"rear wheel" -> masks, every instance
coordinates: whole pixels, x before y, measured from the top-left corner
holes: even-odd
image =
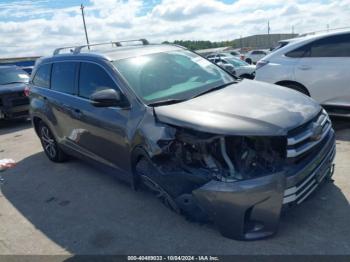
[[[67,155],[61,150],[57,142],[48,126],[45,123],[41,122],[39,126],[39,135],[44,151],[46,155],[51,161],[56,162],[62,162],[66,160],[67,159]]]
[[[154,177],[157,176],[158,171],[156,169],[153,165],[149,160],[143,157],[138,161],[136,165],[135,170],[137,177],[143,185],[157,197],[165,206],[169,208],[173,211],[180,214],[180,210],[178,206],[172,197],[167,193],[165,189],[154,180]]]
[[[245,60],[248,64],[252,64],[252,60],[249,58],[248,58]]]

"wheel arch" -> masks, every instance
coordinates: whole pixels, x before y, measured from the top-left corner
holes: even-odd
[[[308,96],[312,96],[311,95],[308,89],[302,84],[298,82],[290,80],[281,80],[283,81],[279,81],[274,84],[290,88],[293,85],[297,86],[306,92],[304,93],[308,95]]]
[[[33,118],[32,116],[32,121],[34,128],[35,131],[38,136],[39,136],[39,128],[40,124],[43,120],[39,117],[38,116],[34,116]]]
[[[138,186],[139,183],[138,178],[136,174],[136,165],[139,160],[143,157],[150,159],[150,157],[145,148],[141,145],[136,145],[138,146],[135,146],[131,153],[131,169],[130,167],[132,177],[131,182],[132,188],[136,190]]]

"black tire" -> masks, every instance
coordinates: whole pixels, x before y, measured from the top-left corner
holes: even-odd
[[[249,58],[248,58],[245,60],[248,64],[252,64],[252,60]]]
[[[48,126],[44,123],[42,121],[39,125],[39,130],[38,134],[45,153],[46,155],[51,161],[56,162],[64,162],[68,158],[66,154],[61,150],[57,142]]]
[[[284,83],[286,84],[282,84],[280,85],[294,90],[304,94],[305,95],[310,96],[307,90],[302,86],[297,84],[291,83]]]
[[[177,213],[180,213],[180,210],[175,200],[168,194],[164,188],[155,181],[152,177],[157,176],[158,171],[156,169],[150,161],[144,157],[137,162],[137,163],[135,167],[136,176],[140,181],[145,188],[150,191],[168,208]]]

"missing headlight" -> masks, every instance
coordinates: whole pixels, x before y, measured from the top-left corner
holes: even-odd
[[[282,137],[226,137],[226,143],[227,151],[235,166],[237,172],[241,173],[243,178],[252,178],[269,174],[280,170],[283,165],[284,153],[285,155],[284,149],[286,145],[286,140]]]

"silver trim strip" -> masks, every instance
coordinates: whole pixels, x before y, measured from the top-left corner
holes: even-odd
[[[311,192],[315,190],[319,184],[317,182],[315,178],[315,176],[319,171],[325,164],[328,160],[331,164],[335,156],[336,148],[334,144],[331,150],[318,166],[309,176],[306,180],[302,182],[302,184],[298,186],[294,186],[285,190],[284,193],[283,204],[286,204],[292,202],[296,200],[298,200],[297,205],[298,204],[301,203],[307,196],[311,194]],[[329,171],[328,167],[324,172],[324,173],[321,180],[322,181],[326,175],[325,174]],[[305,186],[306,184],[307,186],[301,192],[297,193],[297,191]],[[298,197],[304,194],[306,191],[307,192],[299,201]],[[309,188],[312,187],[311,189]]]
[[[296,149],[288,149],[287,152],[287,156],[288,158],[292,158],[302,154],[303,153],[307,151],[322,141],[326,136],[329,132],[331,128],[332,127],[330,123],[326,126],[326,130],[323,133],[320,139],[316,141],[310,142]]]

